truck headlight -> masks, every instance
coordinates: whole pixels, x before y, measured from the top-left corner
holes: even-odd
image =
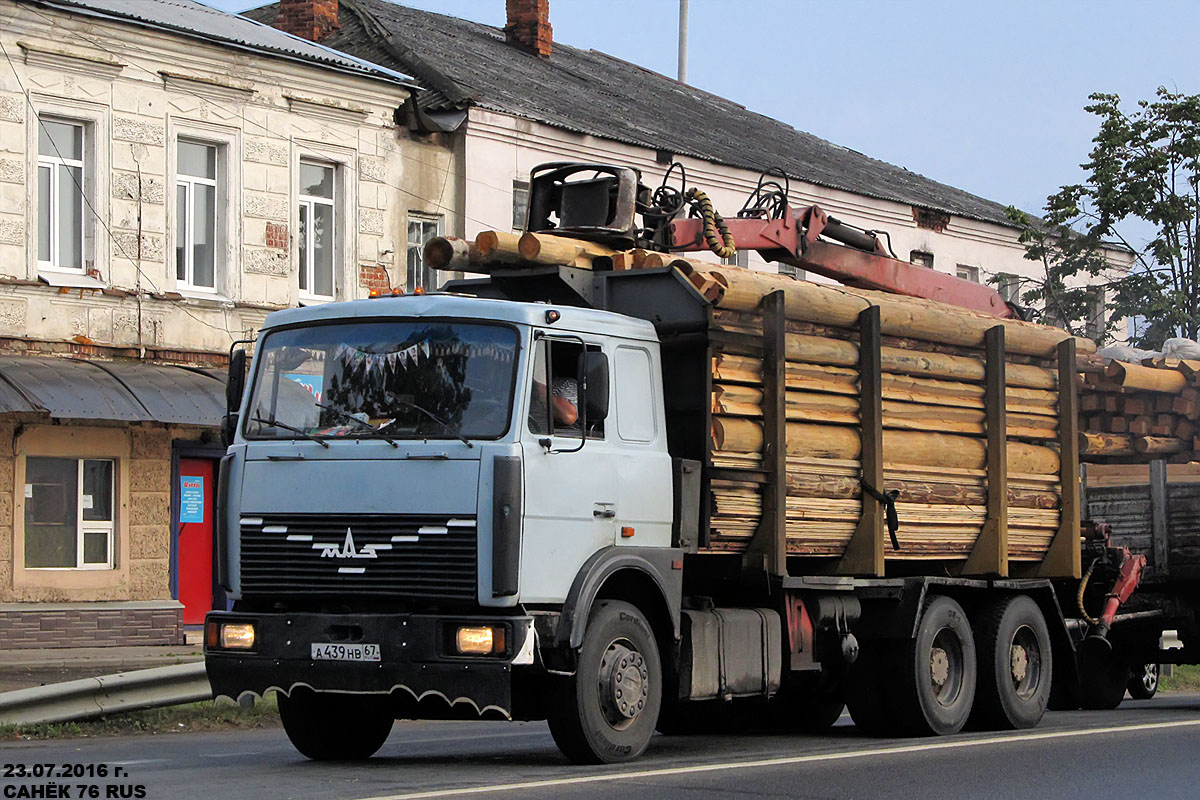
[[[460,626],[457,630],[455,640],[458,654],[486,655],[505,651],[505,635],[504,628],[499,626]]]
[[[219,627],[219,647],[227,649],[251,649],[255,646],[256,634],[254,623],[222,623]]]

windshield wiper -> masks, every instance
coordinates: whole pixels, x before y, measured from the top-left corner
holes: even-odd
[[[430,419],[442,426],[446,432],[456,437],[470,448],[473,447],[473,443],[467,438],[459,432],[455,430],[449,423],[442,419],[432,412],[413,402],[402,400],[397,400],[400,404],[411,408],[423,414]]]
[[[305,438],[316,442],[326,449],[329,449],[329,444],[322,439],[301,429],[276,420],[270,420],[257,416],[253,416],[250,420],[263,424],[293,432]]]
[[[398,448],[397,442],[382,433],[380,429],[375,427],[351,414],[331,406],[320,403],[314,403],[317,407],[331,412],[357,425],[362,428],[375,434],[380,438],[387,442],[394,448]]]

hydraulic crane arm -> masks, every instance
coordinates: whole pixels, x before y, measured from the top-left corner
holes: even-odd
[[[800,211],[788,206],[780,218],[738,217],[724,220],[738,250],[756,250],[767,260],[790,265],[836,280],[848,286],[930,299],[1004,318],[1015,317],[1014,312],[994,288],[899,260],[890,256],[874,234],[843,224],[814,205]],[[668,246],[675,251],[700,251],[709,249],[704,236],[704,221],[699,218],[677,218],[669,222]],[[839,245],[820,237],[835,240]]]

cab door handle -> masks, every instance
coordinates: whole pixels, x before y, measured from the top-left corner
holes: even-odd
[[[615,509],[609,507],[604,508],[598,508],[594,509],[593,514],[596,518],[610,519],[615,518],[616,514]]]

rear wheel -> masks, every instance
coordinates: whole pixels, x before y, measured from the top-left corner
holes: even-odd
[[[1030,728],[1036,726],[1044,715],[1050,695],[1052,676],[1052,655],[1048,629],[1044,618],[1036,603],[1027,596],[1021,595],[1003,599],[989,606],[977,620],[974,631],[978,652],[979,674],[971,720],[973,726],[988,729],[1005,729]]]
[[[290,741],[301,754],[313,760],[359,760],[368,758],[377,752],[386,740],[391,730],[394,720],[386,704],[378,696],[320,693],[298,686],[288,696],[278,693],[279,714],[285,731]]]
[[[949,597],[937,596],[927,603],[917,627],[916,636],[901,648],[897,662],[895,691],[890,693],[891,706],[900,731],[909,735],[941,735],[955,733],[965,725],[972,708],[977,678],[977,661],[973,635],[965,613],[960,605]]]
[[[1150,699],[1156,695],[1159,686],[1160,666],[1155,663],[1135,665],[1132,670],[1132,675],[1127,685],[1127,689],[1131,697],[1135,699]]]
[[[660,711],[663,682],[660,658],[654,635],[646,619],[636,607],[622,601],[604,600],[597,603],[589,618],[574,676],[557,678],[548,712],[548,723],[553,737],[560,750],[574,763],[610,763],[631,760],[644,751],[654,730]]]

